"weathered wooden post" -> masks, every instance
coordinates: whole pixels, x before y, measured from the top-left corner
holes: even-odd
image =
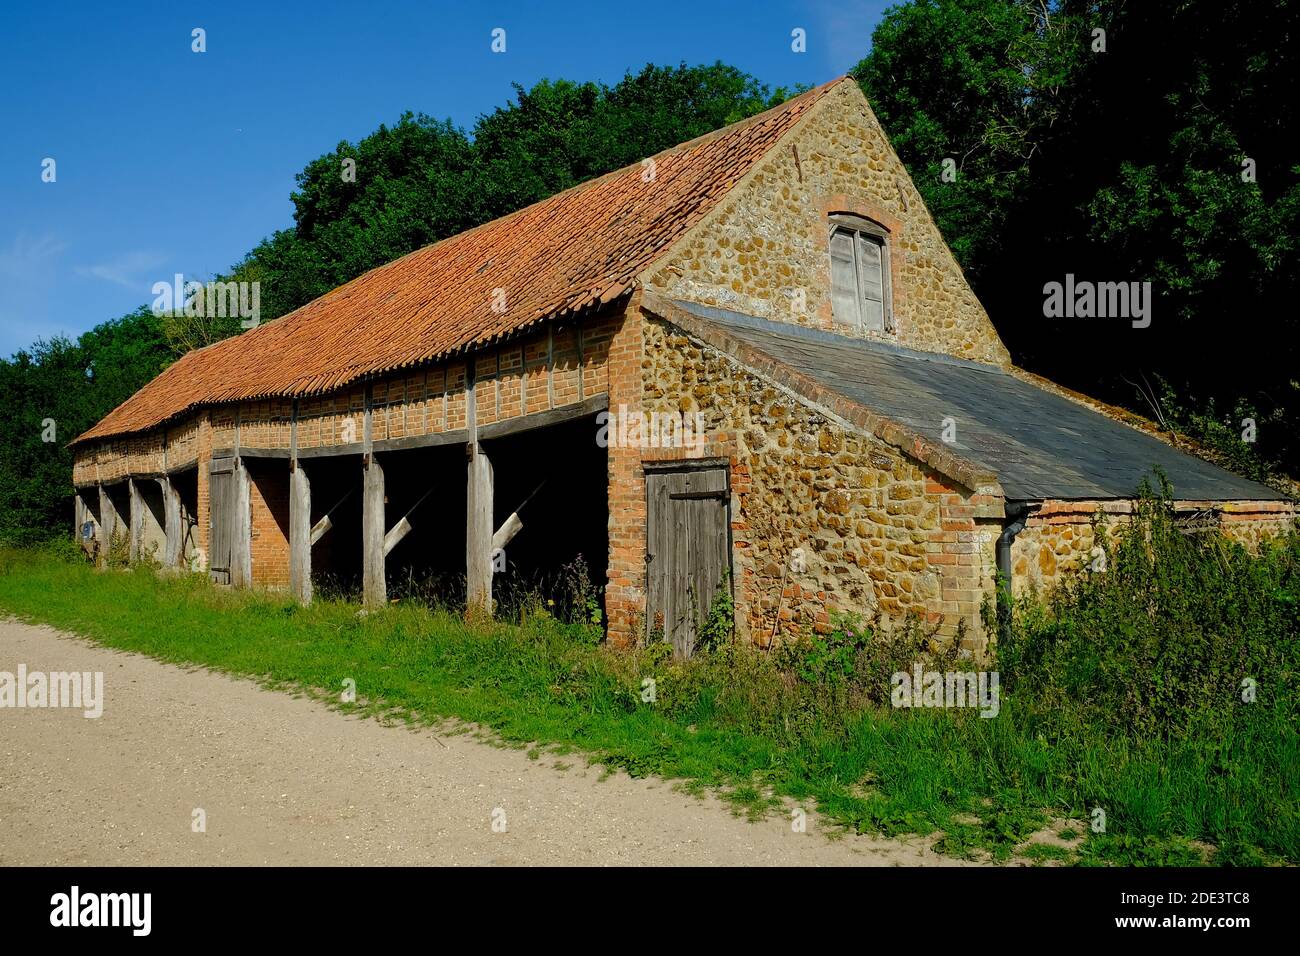
[[[242,458],[236,456],[234,460],[233,473],[232,502],[234,511],[231,539],[230,574],[231,584],[238,587],[250,587],[252,582],[251,550],[250,477]]]
[[[374,452],[366,452],[363,479],[363,597],[365,605],[373,607],[387,604],[385,564],[385,491],[384,472]]]
[[[112,543],[113,536],[116,531],[113,508],[106,487],[100,483],[98,487],[100,510],[100,559],[106,562]]]
[[[291,595],[300,603],[307,604],[312,600],[311,562],[312,558],[311,490],[309,477],[300,460],[290,459],[290,492],[289,562]]]
[[[182,512],[180,493],[167,476],[158,480],[164,503],[164,536],[165,544],[163,562],[165,568],[176,568],[181,562],[182,541],[183,537]]]
[[[143,526],[145,503],[134,478],[128,478],[129,504],[129,533],[128,560],[133,564],[137,562],[139,558],[141,537]]]
[[[492,465],[481,443],[473,441],[468,446],[467,523],[466,546],[467,592],[467,608],[476,608],[492,612],[492,577],[493,571],[492,554],[494,477]]]
[[[370,607],[379,607],[387,604],[385,556],[386,509],[384,475],[373,449],[373,385],[367,385],[365,389],[363,420],[363,490],[362,494],[363,580],[363,603]]]

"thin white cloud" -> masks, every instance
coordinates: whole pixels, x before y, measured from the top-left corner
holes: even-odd
[[[151,284],[145,274],[157,269],[166,260],[164,256],[149,251],[134,251],[122,254],[106,262],[85,266],[77,266],[74,271],[78,276],[100,279],[133,290],[147,290]]]
[[[0,251],[0,276],[8,282],[20,282],[32,277],[40,277],[53,271],[54,261],[67,249],[67,244],[49,234],[34,238],[26,233],[19,233],[7,250]]]
[[[0,352],[7,354],[38,337],[48,338],[59,330],[49,321],[50,306],[59,289],[58,263],[68,244],[51,234],[36,236],[20,231],[7,248],[0,248]]]

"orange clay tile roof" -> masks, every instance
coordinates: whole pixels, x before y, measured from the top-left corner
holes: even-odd
[[[655,155],[653,182],[644,182],[642,162],[609,174],[375,268],[275,321],[185,355],[72,443],[148,430],[198,406],[238,400],[310,395],[332,390],[368,377],[424,363],[498,340],[547,319],[580,313],[629,293],[636,277],[711,209],[828,90],[847,79],[842,77],[758,115]],[[491,309],[495,289],[505,289],[507,309],[503,314]]]

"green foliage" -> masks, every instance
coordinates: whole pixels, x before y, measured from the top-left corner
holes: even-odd
[[[1300,232],[1300,176],[1285,132],[1295,125],[1297,66],[1290,39],[1300,24],[1300,5],[1293,0],[1193,0],[1171,6],[1108,0],[914,0],[889,9],[873,34],[871,51],[855,70],[879,118],[1002,337],[1020,365],[1151,416],[1150,396],[1142,377],[1165,379],[1197,415],[1243,402],[1261,413],[1257,457],[1300,475],[1300,433],[1287,425],[1300,411],[1300,384],[1297,380],[1297,236]],[[1152,327],[1135,331],[1122,321],[1087,323],[1042,318],[1042,286],[1067,274],[1094,281],[1152,281],[1155,298]],[[1188,361],[1212,341],[1212,361]],[[945,158],[955,163],[956,180],[941,177]],[[1095,50],[1097,29],[1105,31],[1105,51]],[[1093,347],[1075,347],[1081,334]],[[1242,176],[1249,159],[1255,176]]]
[[[841,619],[828,633],[816,632],[798,642],[796,663],[797,673],[802,680],[813,684],[830,683],[843,683],[853,678],[857,670],[858,656],[866,651],[872,643],[871,630],[852,618]]]
[[[718,63],[708,66],[647,67],[612,86],[544,79],[529,89],[516,85],[514,101],[480,118],[471,131],[410,111],[354,144],[342,141],[334,151],[311,162],[296,178],[294,225],[262,241],[233,271],[231,278],[263,282],[262,312],[267,320],[284,314],[366,271],[421,247],[509,213],[578,184],[773,106],[790,96],[790,90],[770,90],[738,69]],[[355,179],[342,176],[345,159],[355,162]]]
[[[603,614],[603,589],[592,582],[585,559],[580,555],[560,570],[560,585],[562,597],[562,614],[573,623],[587,626],[595,635],[594,642],[599,640],[602,632]]]
[[[1060,114],[1057,95],[1071,68],[1065,30],[1058,19],[1042,30],[1038,2],[998,0],[917,0],[890,8],[873,33],[870,54],[853,70],[949,244],[973,281],[978,282],[1004,251],[1006,222],[1030,177],[1029,163],[1044,129]],[[945,159],[953,160],[957,178],[947,183],[942,177]]]
[[[882,705],[890,704],[891,678],[895,673],[909,672],[919,663],[926,669],[948,670],[959,660],[961,636],[949,641],[938,641],[936,627],[926,627],[918,617],[910,617],[901,622],[891,622],[876,618],[866,620],[857,615],[841,613],[833,616],[830,630],[824,633],[813,631],[794,641],[778,645],[774,654],[779,666],[796,674],[802,681],[814,685],[847,685],[858,698]]]
[[[1157,406],[1170,427],[1194,438],[1215,462],[1236,473],[1276,487],[1285,492],[1291,491],[1278,473],[1276,463],[1262,457],[1256,450],[1257,444],[1245,440],[1247,421],[1254,421],[1256,433],[1280,434],[1292,429],[1283,406],[1275,405],[1266,413],[1244,398],[1237,399],[1228,413],[1219,412],[1219,402],[1212,396],[1200,401],[1193,395],[1179,396],[1167,382],[1160,381],[1161,397]]]
[[[293,225],[263,240],[219,281],[260,282],[262,321],[275,319],[374,267],[617,168],[775,105],[791,94],[783,89],[772,91],[733,66],[714,65],[645,68],[613,85],[543,80],[530,89],[516,87],[516,100],[480,118],[470,132],[411,111],[356,143],[341,142],[335,150],[309,163],[297,177]],[[0,541],[32,541],[65,531],[71,524],[71,452],[65,445],[148,382],[180,354],[241,332],[239,318],[188,318],[180,314],[154,315],[145,306],[123,318],[102,324],[72,343],[62,339],[37,343],[0,364],[0,392],[9,400],[0,411]],[[56,421],[57,442],[41,442],[43,419]],[[344,159],[355,162],[355,177],[344,177]]]
[[[1046,605],[1020,606],[1010,650],[998,664],[1004,690],[996,719],[969,710],[893,709],[887,705],[888,673],[924,659],[927,669],[974,669],[920,628],[887,633],[880,622],[837,622],[827,648],[856,647],[851,674],[844,655],[818,653],[806,664],[809,643],[790,642],[769,652],[733,640],[683,662],[662,642],[632,654],[575,640],[572,627],[544,610],[506,622],[464,617],[404,602],[360,618],[353,604],[323,600],[305,609],[273,595],[219,591],[189,577],[161,579],[143,570],[99,574],[70,553],[0,548],[0,607],[119,647],[319,692],[329,702],[344,676],[357,680],[363,713],[429,723],[448,716],[492,728],[504,741],[551,749],[585,751],[608,768],[683,779],[690,789],[717,788],[748,813],[763,814],[785,797],[848,829],[885,834],[933,834],[940,850],[965,857],[1101,864],[1244,864],[1300,862],[1300,742],[1295,713],[1295,575],[1300,548],[1295,539],[1252,558],[1210,537],[1199,541],[1167,527],[1158,496],[1149,496],[1129,538],[1117,540],[1108,568]],[[1025,850],[1032,834],[1087,836],[1066,852]],[[1209,647],[1209,623],[1234,617],[1253,647],[1220,630],[1225,649]],[[1247,705],[1232,693],[1242,668],[1258,676],[1259,700]],[[1094,834],[1087,824],[1095,807],[1106,812],[1106,832]],[[653,700],[642,697],[646,677],[655,679]],[[1108,637],[1105,618],[1118,620],[1117,637]],[[1156,569],[1161,557],[1175,564],[1166,574]]]
[[[127,535],[120,531],[113,531],[109,543],[103,554],[103,565],[106,570],[124,570],[130,567],[129,552],[129,540]],[[59,542],[64,539],[54,539]]]
[[[1007,690],[1077,716],[1084,724],[1116,719],[1138,738],[1168,736],[1231,740],[1236,727],[1259,720],[1294,724],[1300,717],[1300,558],[1300,536],[1265,545],[1258,557],[1213,532],[1189,532],[1180,527],[1166,486],[1160,494],[1147,489],[1137,501],[1133,521],[1110,538],[1105,571],[1071,578],[1052,595],[1049,613],[1017,628],[1000,662],[1008,670]],[[1244,681],[1258,684],[1258,701],[1249,704],[1242,701]],[[1231,760],[1225,751],[1218,762]]]
[[[707,613],[699,623],[695,648],[696,652],[708,653],[716,650],[733,639],[735,631],[735,612],[730,573],[726,572],[719,583]]]
[[[163,370],[172,358],[156,317],[145,307],[88,331],[73,343],[64,338],[41,341],[7,359],[0,359],[0,392],[6,399],[0,410],[0,541],[29,542],[70,532],[72,523],[71,493],[72,453],[66,445]]]

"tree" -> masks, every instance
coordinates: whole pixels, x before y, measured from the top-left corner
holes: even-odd
[[[718,63],[708,66],[647,67],[610,87],[600,83],[542,79],[529,90],[517,85],[515,100],[478,119],[471,133],[420,114],[405,113],[393,127],[383,126],[356,144],[341,142],[334,151],[313,161],[296,178],[294,225],[262,241],[233,271],[230,278],[261,281],[263,318],[274,318],[300,306],[364,272],[438,240],[499,217],[592,178],[633,163],[662,150],[778,104],[791,92],[769,89],[738,69]]]
[[[614,85],[543,80],[528,91],[516,86],[516,100],[479,119],[470,135],[448,122],[409,112],[354,144],[342,141],[335,150],[309,163],[296,178],[293,225],[264,239],[218,281],[259,282],[261,320],[279,317],[366,271],[426,245],[779,103],[789,92],[770,91],[745,73],[719,63],[711,66],[648,67]],[[241,332],[239,318],[190,317],[174,312],[157,315],[145,308],[94,328],[74,344],[65,339],[37,343],[0,364],[0,388],[10,400],[0,411],[0,539],[26,541],[65,532],[71,520],[71,451],[65,443],[89,427],[158,374],[179,354]],[[55,421],[57,441],[42,441],[46,419]]]
[[[1300,200],[1296,165],[1284,146],[1295,111],[1296,52],[1297,3],[1288,0],[1130,4],[1117,0],[919,0],[890,10],[873,35],[872,50],[854,71],[1016,362],[1088,392],[1199,431],[1208,414],[1223,436],[1239,435],[1244,413],[1260,420],[1257,450],[1294,474],[1300,472],[1300,440],[1284,423],[1300,410],[1300,386],[1296,382],[1296,215]],[[1139,330],[1122,321],[1048,320],[1043,314],[1043,285],[1069,274],[1093,281],[1150,281],[1155,299],[1151,327]],[[941,176],[944,158],[955,158],[956,181]]]
[[[82,335],[75,343],[61,337],[48,341],[39,340],[28,350],[20,351],[8,360],[0,360],[0,391],[7,399],[0,407],[0,540],[24,543],[65,532],[71,528],[72,452],[66,445],[163,370],[173,358],[156,317],[146,307],[118,319],[104,323]]]

